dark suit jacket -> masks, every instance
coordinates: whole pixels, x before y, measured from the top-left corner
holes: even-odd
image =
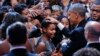
[[[100,51],[100,43],[91,43],[87,45],[86,46],[86,47],[95,48]]]
[[[85,24],[89,21],[85,19],[81,21],[77,26],[77,27],[70,31],[68,29],[64,28],[62,31],[65,36],[70,38],[71,42],[69,45],[68,47],[67,45],[67,48],[63,54],[65,56],[72,56],[73,53],[79,49],[85,46],[87,42],[84,36],[84,30]]]
[[[19,49],[15,49],[11,51],[6,55],[3,56],[38,56],[36,54],[32,54],[26,51],[28,50],[20,48]]]

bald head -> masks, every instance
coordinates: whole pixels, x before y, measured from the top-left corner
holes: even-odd
[[[95,21],[91,21],[87,23],[85,27],[85,33],[86,31],[93,36],[98,37],[99,39],[100,35],[100,23]]]

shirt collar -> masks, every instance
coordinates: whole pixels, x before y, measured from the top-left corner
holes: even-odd
[[[10,51],[11,51],[15,49],[20,49],[18,48],[26,49],[26,47],[24,46],[11,46]]]
[[[91,43],[100,43],[100,41],[95,41],[91,42],[87,42],[87,45]]]

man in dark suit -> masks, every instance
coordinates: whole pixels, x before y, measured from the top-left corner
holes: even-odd
[[[100,51],[100,40],[99,42],[100,38],[99,40],[100,36],[100,23],[95,21],[91,21],[87,23],[85,27],[85,37],[87,41],[87,43],[86,47],[90,47],[95,48]]]
[[[70,31],[69,32],[68,28],[65,28],[64,25],[63,25],[58,21],[54,19],[51,18],[50,20],[53,22],[55,22],[59,24],[57,25],[58,27],[62,32],[65,36],[70,38],[71,42],[69,45],[70,46],[65,47],[67,48],[63,54],[65,56],[72,56],[73,53],[79,49],[85,46],[86,44],[86,40],[84,36],[84,27],[87,22],[88,22],[85,17],[86,10],[82,4],[77,3],[75,4],[74,4],[69,8],[68,13],[68,17],[71,23],[71,24],[76,25],[74,29]]]
[[[11,46],[10,51],[7,55],[8,56],[37,56],[37,54],[32,54],[27,51],[25,45],[27,38],[27,30],[23,23],[19,22],[17,22],[13,24],[8,27],[6,32],[7,36],[7,39]]]

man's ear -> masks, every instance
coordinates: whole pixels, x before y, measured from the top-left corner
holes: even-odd
[[[79,13],[76,13],[76,19],[78,19]]]
[[[87,39],[89,35],[89,31],[86,30],[84,31],[85,37]]]

